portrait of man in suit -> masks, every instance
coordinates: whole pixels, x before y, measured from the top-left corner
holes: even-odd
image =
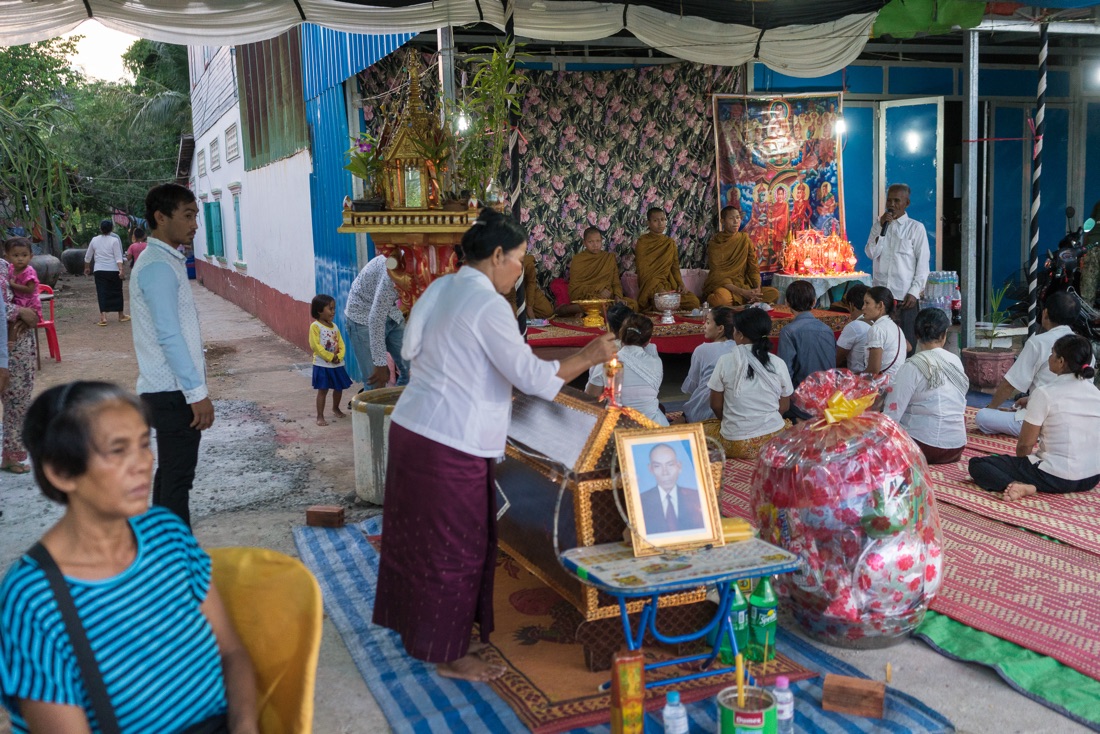
[[[705,525],[699,489],[680,486],[680,477],[683,467],[675,449],[667,443],[659,443],[650,448],[648,469],[656,481],[656,486],[643,491],[640,496],[646,534],[654,534],[703,529]]]

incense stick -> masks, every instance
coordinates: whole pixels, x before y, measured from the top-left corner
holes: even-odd
[[[765,639],[762,663],[761,670],[761,676],[762,678],[766,677],[767,670],[768,666],[768,659],[769,645],[768,636],[765,632]]]
[[[742,709],[745,705],[745,670],[743,654],[739,652],[736,656],[735,660],[736,664],[736,671],[737,691],[738,707]]]

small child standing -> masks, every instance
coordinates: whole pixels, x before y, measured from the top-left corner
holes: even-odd
[[[314,319],[309,332],[309,342],[314,355],[312,382],[313,388],[318,391],[316,400],[317,418],[317,425],[324,426],[329,425],[324,417],[324,408],[329,390],[333,390],[333,416],[340,419],[345,415],[339,408],[343,391],[351,386],[352,382],[344,367],[345,345],[338,327],[334,323],[336,305],[333,296],[322,294],[314,297],[311,304],[311,315]]]
[[[36,271],[30,264],[33,256],[29,242],[24,238],[11,238],[6,244],[5,256],[9,263],[10,286],[13,293],[13,302],[16,307],[25,307],[34,310],[38,318],[42,322],[42,312],[39,294],[39,282]]]

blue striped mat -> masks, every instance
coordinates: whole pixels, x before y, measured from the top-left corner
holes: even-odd
[[[302,560],[316,576],[322,590],[325,609],[339,631],[358,668],[395,733],[404,734],[520,733],[528,731],[510,708],[488,685],[452,680],[435,675],[434,667],[406,656],[397,633],[371,624],[379,556],[364,536],[381,533],[381,516],[356,524],[337,529],[298,527],[292,532]],[[796,698],[796,731],[806,733],[890,732],[899,734],[948,733],[955,730],[947,718],[912,697],[888,688],[885,719],[859,719],[821,710],[821,678],[792,683]],[[865,678],[858,670],[780,628],[776,649],[796,662],[816,671]],[[712,698],[687,705],[693,734],[717,731],[716,706]],[[647,731],[661,732],[659,714],[647,715]],[[575,730],[577,734],[604,734],[610,731],[607,725]]]

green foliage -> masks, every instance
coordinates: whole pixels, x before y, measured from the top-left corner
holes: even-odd
[[[989,347],[993,348],[994,341],[998,335],[998,329],[1006,323],[1009,319],[1009,315],[1008,311],[1002,309],[1002,303],[1012,283],[1006,283],[999,290],[991,292],[989,299],[990,313],[989,311],[988,320],[990,324],[989,336],[990,340]]]
[[[71,200],[70,178],[64,158],[55,151],[51,138],[58,122],[67,121],[68,115],[63,108],[53,103],[34,106],[18,105],[19,111],[0,106],[0,129],[4,130],[0,138],[0,219],[30,229],[42,211],[59,212],[67,210]]]
[[[380,195],[382,188],[382,178],[384,163],[382,155],[384,138],[385,125],[382,132],[375,136],[369,132],[361,132],[350,148],[345,153],[349,161],[344,168],[365,182],[367,192]]]
[[[33,44],[0,48],[0,106],[13,110],[18,107],[39,105],[56,100],[57,92],[81,79],[81,73],[73,68],[69,59],[75,54],[79,35],[65,39],[57,38]]]
[[[130,128],[136,130],[145,127],[176,127],[182,132],[191,132],[190,80],[186,47],[143,39],[133,42],[122,58],[125,66],[134,76],[135,80],[132,88],[134,113]]]

